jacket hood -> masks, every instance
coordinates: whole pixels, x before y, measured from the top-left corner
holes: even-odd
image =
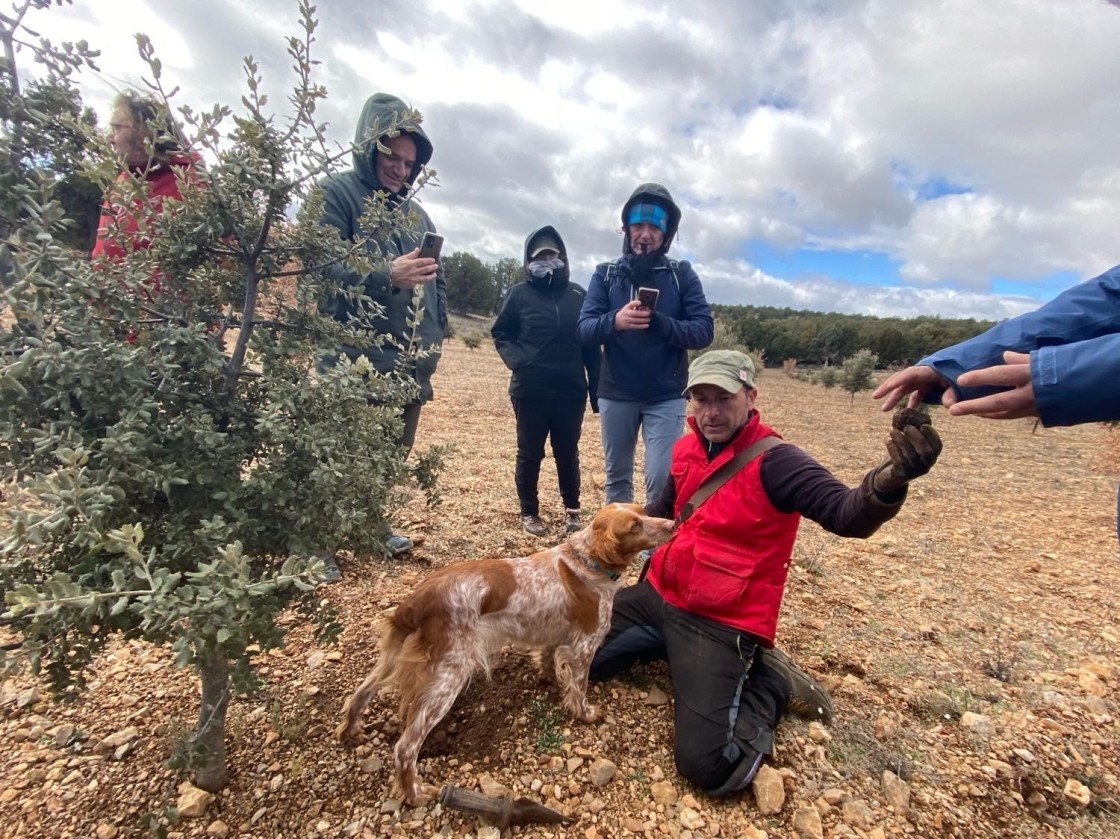
[[[531,232],[526,238],[523,253],[523,264],[525,281],[534,287],[543,290],[550,288],[561,289],[565,287],[570,276],[570,268],[565,243],[556,228],[550,225],[546,225]],[[564,263],[564,267],[555,271],[551,275],[541,278],[535,277],[529,273],[528,266],[532,260],[529,253],[533,240],[546,233],[560,245],[560,256]]]
[[[409,106],[398,97],[385,93],[375,93],[365,102],[355,130],[353,160],[354,168],[361,180],[376,190],[381,186],[377,179],[374,158],[378,151],[373,137],[384,138],[389,127],[402,119]],[[415,180],[421,170],[431,159],[434,147],[421,126],[401,132],[411,137],[416,145],[417,155],[415,164],[407,180],[407,185],[399,192],[404,193]]]
[[[624,234],[623,255],[632,254],[628,227],[626,220],[630,209],[633,204],[642,202],[658,204],[665,208],[668,218],[668,228],[664,236],[663,241],[658,253],[663,254],[667,253],[677,232],[682,214],[667,188],[657,183],[646,183],[637,187],[623,206],[621,214],[622,223]]]

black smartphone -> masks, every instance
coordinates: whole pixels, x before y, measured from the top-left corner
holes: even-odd
[[[656,308],[657,301],[659,296],[659,289],[646,287],[640,287],[637,291],[637,298],[642,307],[652,310]]]
[[[432,232],[426,232],[423,237],[419,251],[419,256],[423,258],[430,258],[439,260],[444,237]]]

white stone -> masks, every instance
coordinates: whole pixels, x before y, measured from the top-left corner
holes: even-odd
[[[808,735],[811,740],[816,743],[825,743],[830,742],[832,738],[831,734],[824,725],[817,721],[811,721],[808,727]]]
[[[856,799],[843,803],[841,811],[841,817],[844,823],[853,827],[866,831],[870,827],[872,815],[870,808],[863,800]]]
[[[881,777],[881,787],[884,797],[889,805],[900,815],[904,815],[909,811],[910,790],[909,786],[891,771],[884,770]]]
[[[214,797],[211,793],[200,789],[188,783],[183,783],[179,789],[180,794],[177,804],[177,810],[182,818],[196,818],[202,815]]]
[[[99,752],[110,752],[118,749],[122,746],[127,745],[138,737],[139,733],[137,727],[130,726],[107,736],[96,745],[95,751]]]
[[[773,815],[781,812],[785,802],[785,790],[781,773],[764,763],[759,769],[751,784],[758,810],[761,815]]]
[[[601,787],[611,782],[614,778],[617,772],[617,766],[609,760],[600,758],[594,761],[589,768],[589,774],[591,782],[594,787]]]
[[[688,830],[698,830],[705,826],[705,821],[701,814],[695,810],[687,807],[681,809],[679,817],[682,827]]]
[[[1091,802],[1091,792],[1088,787],[1075,779],[1070,778],[1066,782],[1063,790],[1063,794],[1066,799],[1083,807],[1087,807]]]
[[[966,711],[961,715],[960,722],[961,727],[966,729],[979,736],[984,737],[989,737],[995,733],[995,727],[990,718],[984,715]]]
[[[678,795],[677,791],[671,782],[665,781],[653,783],[650,788],[651,796],[654,802],[658,804],[667,805],[675,804],[678,799]]]
[[[792,823],[797,835],[803,839],[823,839],[823,827],[820,815],[817,809],[812,807],[804,807],[798,809],[794,814]]]

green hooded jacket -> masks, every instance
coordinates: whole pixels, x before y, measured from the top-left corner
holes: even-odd
[[[386,129],[396,120],[400,120],[408,107],[400,98],[377,92],[366,101],[355,131],[352,169],[323,180],[324,210],[320,223],[336,227],[342,239],[351,240],[364,236],[358,225],[368,196],[381,188],[376,176],[375,157],[378,151],[371,132]],[[414,311],[411,292],[391,287],[387,263],[363,275],[345,262],[326,269],[327,276],[348,287],[362,286],[365,295],[384,307],[384,314],[375,324],[389,338],[380,346],[362,350],[345,345],[340,348],[353,360],[363,353],[379,373],[386,374],[394,371],[411,334],[407,324]],[[367,240],[366,247],[372,257],[389,261],[418,247],[424,232],[436,231],[427,213],[417,201],[406,197],[411,185],[432,156],[433,145],[420,127],[406,132],[415,142],[417,153],[416,163],[403,189],[388,198],[406,220],[404,225],[390,234]],[[447,325],[446,282],[441,266],[434,282],[423,287],[423,313],[418,331],[422,347],[431,351],[410,370],[421,389],[417,401],[426,402],[434,396],[430,380],[436,368]],[[335,295],[325,303],[324,309],[343,324],[356,315],[356,307],[342,295]]]

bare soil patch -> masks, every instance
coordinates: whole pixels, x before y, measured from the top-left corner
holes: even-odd
[[[420,768],[429,781],[473,788],[494,782],[579,817],[575,825],[515,828],[523,836],[796,836],[815,811],[822,836],[1113,837],[1120,835],[1120,635],[1114,522],[1118,435],[1100,426],[1035,431],[1032,423],[955,420],[933,411],[946,448],[934,472],[915,484],[903,512],[870,540],[843,540],[803,523],[779,632],[781,645],[833,692],[838,718],[822,733],[793,718],[782,723],[774,765],[785,778],[786,801],[780,813],[761,816],[751,793],[715,802],[679,779],[672,765],[671,705],[650,703],[671,690],[665,666],[650,666],[590,692],[609,714],[601,726],[574,723],[561,716],[554,688],[540,682],[528,656],[509,651],[496,666],[493,681],[475,681],[427,745]],[[365,717],[369,743],[352,751],[331,738],[341,706],[375,658],[374,622],[434,566],[463,559],[524,554],[560,539],[563,512],[550,459],[541,473],[542,516],[553,534],[542,541],[521,532],[512,481],[514,436],[505,369],[488,342],[474,352],[452,339],[434,382],[438,396],[422,416],[418,446],[452,445],[438,509],[427,509],[418,494],[399,517],[403,531],[425,538],[422,546],[399,560],[365,564],[343,560],[344,581],[319,590],[338,608],[345,629],[337,647],[317,647],[308,628],[294,623],[285,648],[262,658],[263,691],[232,702],[228,736],[234,781],[196,818],[175,818],[179,784],[188,777],[163,765],[176,738],[193,724],[198,702],[196,677],[174,669],[166,649],[120,642],[98,660],[89,691],[74,705],[56,704],[30,680],[9,681],[0,688],[0,834],[5,837],[248,836],[488,836],[472,818],[433,806],[411,811],[388,798],[392,747],[398,732],[393,696],[375,699]],[[855,399],[766,370],[759,382],[763,418],[853,484],[882,457],[890,421],[864,393]],[[597,419],[588,413],[582,442],[585,512],[601,503],[603,481]],[[904,780],[911,797],[900,813],[882,787],[884,770]],[[613,780],[596,788],[588,769],[599,758],[618,766]],[[132,727],[136,734],[121,748],[97,749],[104,738]]]

